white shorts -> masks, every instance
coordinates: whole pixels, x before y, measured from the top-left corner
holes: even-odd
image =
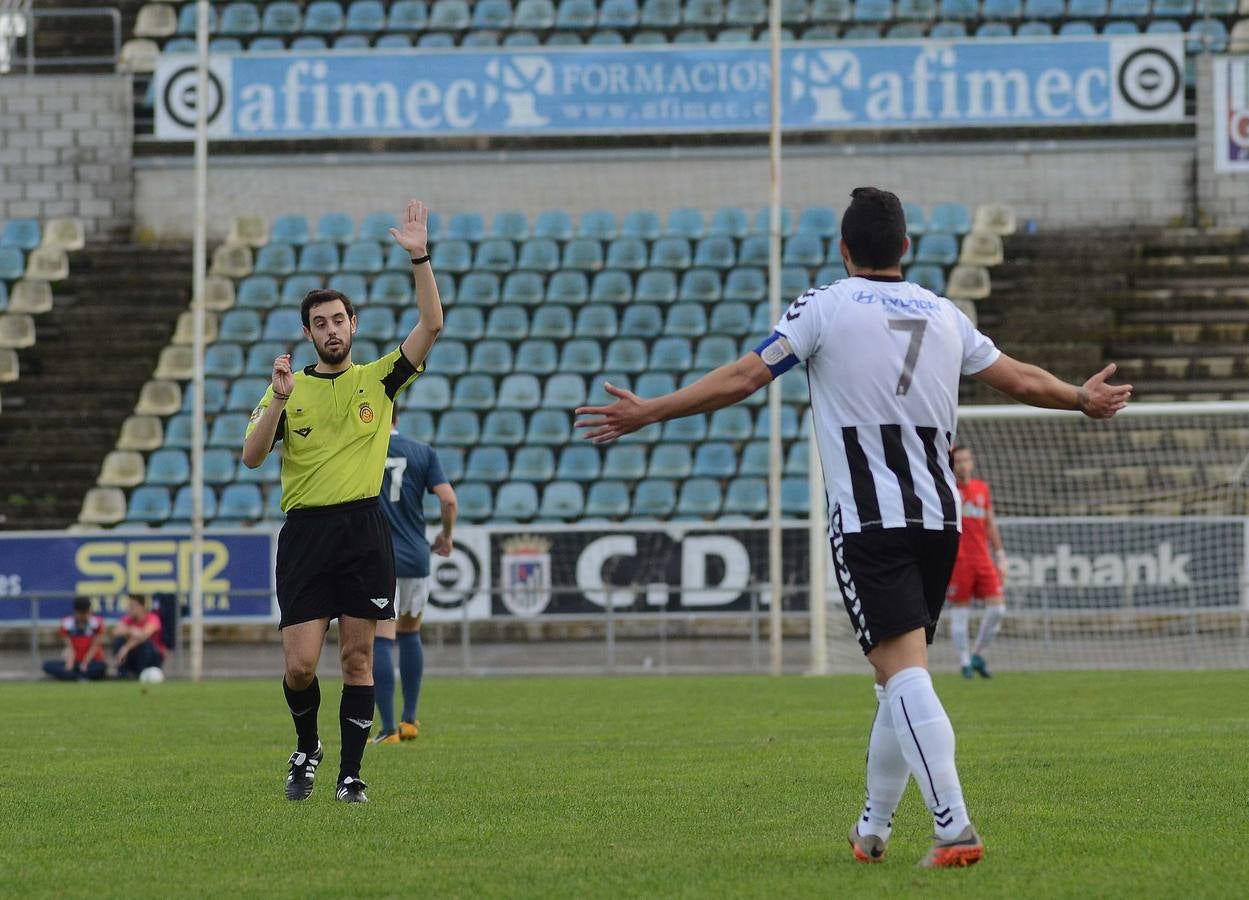
[[[396,592],[395,603],[397,616],[405,616],[416,617],[423,613],[429,594],[429,578],[401,578],[396,579]]]

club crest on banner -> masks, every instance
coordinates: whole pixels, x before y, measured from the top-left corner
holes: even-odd
[[[534,535],[521,535],[506,540],[503,544],[501,583],[501,598],[506,609],[514,615],[524,618],[534,617],[540,614],[549,606],[551,599],[551,540]]]

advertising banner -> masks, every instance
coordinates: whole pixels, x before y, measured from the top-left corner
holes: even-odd
[[[119,615],[124,611],[126,594],[137,593],[146,595],[187,593],[190,589],[192,552],[189,533],[170,531],[84,533],[0,533],[0,625],[22,625],[31,622],[31,595],[39,596],[39,616],[46,623],[69,614],[74,595],[90,596],[104,616]],[[213,622],[277,619],[273,593],[274,535],[267,530],[207,532],[203,545],[203,577],[205,620]]]
[[[674,45],[665,47],[566,47],[344,52],[284,52],[213,55],[210,61],[209,131],[211,138],[236,140],[503,135],[604,135],[767,131],[769,123],[770,70],[767,46]],[[809,43],[787,45],[782,54],[782,127],[789,130],[991,127],[1173,122],[1183,120],[1183,36],[1149,34],[1110,37]],[[190,140],[195,127],[197,79],[193,55],[162,55],[155,76],[157,138]]]
[[[1215,132],[1214,149],[1216,170],[1222,172],[1249,172],[1249,57],[1215,57],[1213,61],[1213,95]]]

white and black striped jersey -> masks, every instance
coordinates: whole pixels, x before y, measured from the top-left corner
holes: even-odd
[[[840,507],[843,532],[912,526],[936,529],[961,527],[957,486],[948,458],[956,426],[959,378],[982,371],[998,359],[1000,352],[953,303],[915,284],[894,279],[852,277],[804,293],[792,303],[775,328],[797,359],[807,363],[814,422],[831,510]]]

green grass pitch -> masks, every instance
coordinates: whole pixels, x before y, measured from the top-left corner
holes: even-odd
[[[1249,880],[1249,672],[1006,674],[984,683],[939,676],[937,685],[958,732],[960,767],[969,807],[989,847],[985,861],[970,870],[929,872],[916,869],[932,827],[913,784],[904,799],[885,865],[854,864],[843,837],[862,800],[862,760],[874,703],[868,678],[720,677],[427,680],[421,715],[425,732],[415,744],[369,748],[364,763],[372,803],[350,808],[332,799],[337,759],[337,684],[324,683],[321,722],[328,753],[313,799],[300,805],[281,799],[285,765],[293,738],[279,683],[3,685],[0,798],[0,896],[464,897],[898,897],[1241,897]]]

